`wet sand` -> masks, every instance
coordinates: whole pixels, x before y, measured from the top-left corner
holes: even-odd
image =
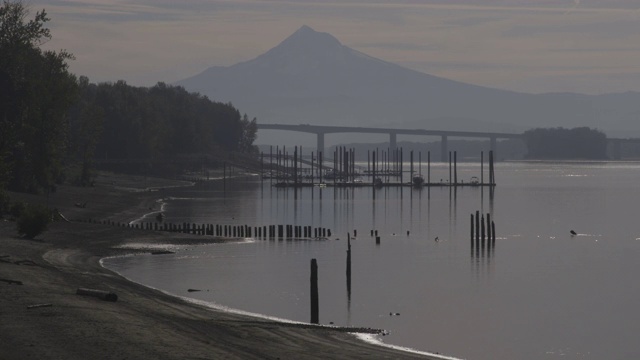
[[[332,328],[283,323],[210,309],[131,282],[100,266],[99,259],[132,251],[146,251],[144,244],[194,244],[225,240],[208,237],[164,233],[73,221],[79,219],[110,220],[116,222],[128,222],[156,209],[162,192],[130,191],[136,188],[173,186],[180,183],[158,179],[115,176],[101,176],[96,186],[91,188],[61,187],[49,197],[11,194],[12,198],[32,202],[48,203],[50,207],[58,209],[70,222],[55,222],[35,240],[27,240],[17,237],[13,221],[0,221],[0,279],[15,281],[22,284],[0,281],[0,359],[7,359],[324,359],[429,359],[429,357],[374,345],[360,340],[350,333],[356,329]],[[96,297],[76,295],[78,287],[113,292],[119,297],[116,302],[105,301]],[[124,244],[142,244],[139,250],[117,248]]]

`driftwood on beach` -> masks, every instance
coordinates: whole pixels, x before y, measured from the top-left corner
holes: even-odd
[[[106,291],[93,289],[82,288],[78,288],[76,292],[77,295],[80,295],[96,297],[106,301],[116,302],[118,298],[118,296],[114,293]]]
[[[43,304],[39,304],[29,305],[28,304],[27,309],[32,309],[46,307],[52,307],[52,304],[50,303],[45,303]]]
[[[0,277],[0,281],[5,282],[9,284],[23,285],[22,281],[6,279],[1,279]]]

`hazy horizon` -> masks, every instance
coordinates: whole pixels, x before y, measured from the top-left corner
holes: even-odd
[[[149,86],[161,81],[172,83],[197,74],[212,66],[228,66],[255,58],[276,45],[304,25],[335,36],[345,45],[374,57],[425,73],[467,83],[508,90],[532,93],[551,92],[570,92],[594,94],[640,90],[640,65],[635,61],[640,55],[640,33],[634,30],[640,17],[639,5],[629,0],[613,0],[604,5],[582,0],[490,0],[480,5],[467,0],[452,5],[440,0],[387,2],[351,1],[344,2],[296,1],[183,1],[179,3],[164,1],[139,1],[135,3],[103,0],[79,1],[28,1],[32,15],[44,8],[51,19],[48,25],[54,37],[44,47],[57,50],[64,49],[76,55],[69,68],[76,74],[88,76],[92,82],[126,80],[130,85]]]

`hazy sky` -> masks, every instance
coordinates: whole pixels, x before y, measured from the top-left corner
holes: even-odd
[[[275,46],[303,25],[334,35],[345,45],[375,57],[416,70],[451,79],[486,86],[528,92],[567,91],[585,93],[640,91],[640,0],[461,0],[341,1],[313,0],[291,1],[249,0],[87,0],[48,1],[24,0],[33,10],[46,9],[51,19],[49,25],[54,39],[44,46],[56,50],[65,49],[77,56],[70,68],[75,74],[88,76],[93,82],[125,80],[132,85],[152,85],[159,81],[170,83],[196,74],[211,66],[225,66],[252,59]]]

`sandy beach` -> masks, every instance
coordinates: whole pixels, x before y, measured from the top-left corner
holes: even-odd
[[[107,220],[126,223],[158,208],[157,200],[163,192],[148,190],[182,184],[169,180],[103,175],[94,188],[79,188],[63,186],[47,197],[11,193],[12,200],[46,203],[52,208],[56,208],[71,222],[57,221],[34,240],[18,238],[13,221],[0,221],[0,285],[0,359],[9,359],[304,359],[426,359],[430,357],[379,346],[362,341],[351,334],[355,329],[333,328],[283,323],[209,309],[131,282],[100,266],[100,258],[145,250],[145,244],[194,244],[225,240],[193,235],[163,233],[75,221],[79,219]],[[117,294],[117,302],[104,301],[96,297],[76,295],[78,288],[94,289]],[[125,244],[139,244],[139,250],[118,248]]]

